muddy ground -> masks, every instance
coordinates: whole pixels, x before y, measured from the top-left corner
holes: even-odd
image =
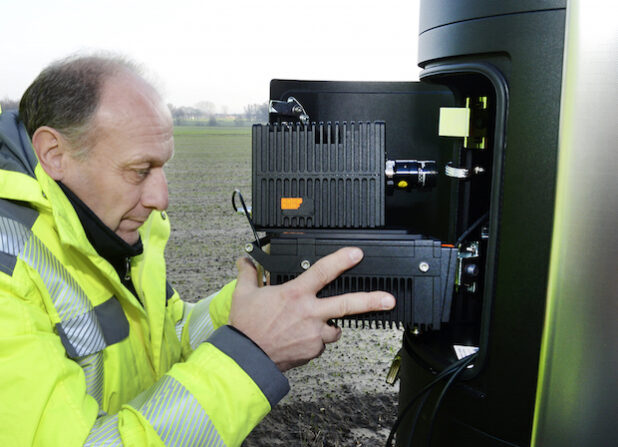
[[[387,371],[401,341],[401,332],[397,330],[346,328],[339,342],[329,346],[322,356],[306,365],[286,373],[292,390],[248,437],[243,446],[376,446],[384,444],[396,416],[398,387],[384,383]],[[234,188],[240,188],[250,203],[250,129],[180,129],[176,131],[176,153],[167,170],[170,192],[169,214],[172,224],[172,234],[167,253],[169,278],[185,300],[194,301],[207,296],[235,277],[234,260],[243,254],[242,247],[253,237],[245,218],[233,212],[230,198]]]
[[[386,331],[371,329],[346,329],[338,344],[331,345],[321,357],[302,367],[289,371],[287,375],[291,385],[291,392],[254,431],[243,445],[248,446],[383,446],[396,416],[397,388],[385,383],[386,374],[396,348],[400,342],[400,334],[396,331]]]

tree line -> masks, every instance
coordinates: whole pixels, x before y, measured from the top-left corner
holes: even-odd
[[[177,107],[172,104],[167,104],[175,125],[194,125],[215,126],[224,121],[228,123],[231,121],[234,125],[242,126],[257,123],[266,123],[268,120],[268,103],[254,104],[245,105],[243,113],[228,113],[224,106],[221,112],[217,113],[217,108],[214,103],[207,101],[201,101],[192,106],[181,106]],[[8,98],[0,99],[0,107],[4,110],[15,109],[19,107],[19,101]]]
[[[167,104],[176,125],[204,125],[215,126],[219,124],[220,120],[233,121],[235,125],[248,125],[254,123],[264,123],[268,121],[268,103],[245,105],[243,113],[228,113],[224,110],[218,114],[216,111],[216,106],[210,102],[204,101],[192,106],[183,106],[177,107],[172,104]]]

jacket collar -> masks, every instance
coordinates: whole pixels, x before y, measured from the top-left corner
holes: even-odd
[[[122,279],[126,274],[126,259],[143,253],[143,246],[140,238],[137,243],[130,245],[121,238],[112,230],[104,224],[98,216],[75,194],[65,185],[61,182],[57,182],[63,192],[73,207],[81,223],[87,238],[98,254],[107,260],[115,269]]]
[[[0,194],[2,198],[30,203],[32,207],[39,208],[49,206],[35,175],[35,170],[38,165],[38,161],[23,123],[20,122],[16,110],[9,110],[0,113]]]
[[[36,177],[47,201],[47,205],[54,219],[59,238],[62,244],[73,246],[88,255],[96,255],[97,253],[88,240],[83,227],[74,208],[60,187],[42,168],[40,164],[35,169]]]

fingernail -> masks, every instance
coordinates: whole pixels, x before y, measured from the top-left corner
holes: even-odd
[[[362,250],[358,248],[353,248],[355,249],[350,250],[349,255],[352,261],[357,262],[361,260],[363,256],[363,254]]]
[[[387,296],[382,297],[381,302],[382,308],[386,309],[390,309],[394,307],[395,303],[394,297],[390,296],[387,295]]]

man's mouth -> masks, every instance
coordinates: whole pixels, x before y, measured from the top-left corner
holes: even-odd
[[[130,218],[125,218],[122,220],[125,224],[125,226],[127,226],[132,229],[135,230],[141,226],[143,225],[146,220],[146,219],[133,218],[129,217]]]

